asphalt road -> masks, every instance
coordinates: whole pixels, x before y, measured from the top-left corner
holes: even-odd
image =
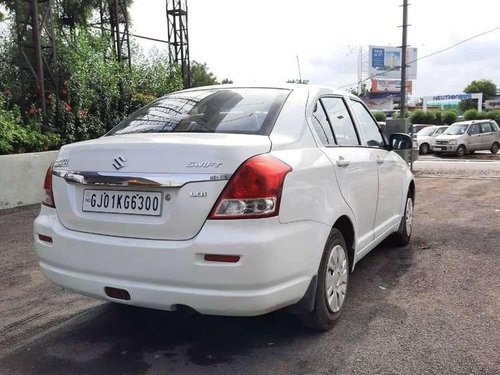
[[[256,318],[225,318],[130,308],[99,302],[64,291],[46,281],[38,270],[32,249],[31,226],[38,209],[34,207],[2,212],[0,219],[0,374],[370,374],[500,374],[500,176],[485,165],[474,174],[474,178],[455,177],[456,170],[448,170],[445,179],[424,168],[417,172],[416,220],[412,242],[405,248],[395,248],[383,243],[358,264],[352,277],[344,314],[334,329],[324,334],[313,333],[303,328],[296,317],[280,312]]]

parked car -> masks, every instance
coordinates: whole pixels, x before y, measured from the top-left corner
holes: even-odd
[[[429,126],[420,130],[416,135],[417,146],[420,154],[426,154],[432,151],[435,142],[435,138],[439,135],[443,133],[449,126]]]
[[[492,154],[496,154],[500,146],[500,133],[498,125],[494,120],[475,120],[471,121],[467,121],[454,123],[445,130],[442,135],[436,137],[433,149],[434,153],[454,153],[458,156],[462,156],[469,152],[481,150],[490,150]]]
[[[413,129],[413,133],[414,135],[418,133],[419,133],[419,131],[427,127],[431,126],[433,125],[427,124],[414,124],[412,125]]]
[[[367,108],[357,97],[337,90],[306,85],[261,88],[224,85],[185,90],[162,97],[131,115],[102,138],[63,146],[54,164],[48,169],[44,184],[45,198],[34,224],[35,245],[41,269],[48,279],[67,289],[109,301],[171,311],[186,306],[205,314],[255,316],[285,307],[300,314],[308,325],[323,330],[330,328],[340,316],[348,292],[349,276],[356,263],[391,234],[399,245],[407,245],[412,232],[415,185],[409,166],[394,151],[411,148],[411,138],[405,134],[394,134],[387,141]]]

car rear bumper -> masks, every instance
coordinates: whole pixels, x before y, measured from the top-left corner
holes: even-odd
[[[36,251],[39,257],[42,271],[48,279],[61,286],[80,293],[102,299],[134,305],[165,310],[174,310],[180,305],[188,306],[204,314],[247,316],[263,314],[295,303],[303,297],[313,276],[317,273],[324,245],[330,229],[325,225],[309,221],[286,224],[280,224],[277,218],[250,220],[207,221],[199,234],[191,240],[173,241],[134,239],[91,234],[73,231],[63,227],[53,209],[43,207],[34,224]],[[207,262],[203,259],[205,254],[239,255],[241,259],[236,263]],[[115,299],[106,295],[104,287],[124,289],[131,295],[129,301]],[[41,241],[38,234],[52,237],[52,243]]]

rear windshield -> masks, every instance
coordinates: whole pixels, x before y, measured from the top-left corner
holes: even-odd
[[[183,92],[175,93],[159,99],[134,113],[108,132],[107,136],[114,135],[141,133],[161,133],[176,132],[199,133],[230,133],[263,135],[269,133],[284,102],[289,92],[289,90],[275,89],[245,88],[235,89],[213,89]]]

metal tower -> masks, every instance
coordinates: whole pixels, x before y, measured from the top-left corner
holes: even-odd
[[[47,97],[54,92],[57,97],[58,89],[58,84],[56,62],[56,47],[52,14],[52,5],[51,0],[16,0],[15,5],[16,28],[18,52],[18,62],[20,69],[24,104],[29,103],[30,96],[34,87],[27,82],[35,81],[35,88],[37,103],[45,114],[47,107]]]
[[[131,51],[129,30],[128,9],[128,5],[126,0],[107,0],[108,4],[109,24],[110,24],[115,56],[118,61],[128,65],[129,70],[131,70]],[[103,14],[101,9],[101,22],[103,22]]]
[[[166,0],[166,9],[168,28],[169,56],[170,63],[179,65],[181,68],[183,79],[184,88],[188,88],[192,85],[189,51],[188,24],[188,13],[187,0]]]

